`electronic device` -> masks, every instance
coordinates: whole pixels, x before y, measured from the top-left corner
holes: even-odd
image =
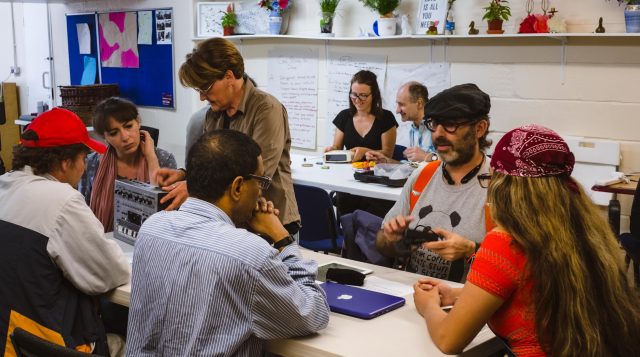
[[[114,187],[114,222],[113,237],[130,244],[134,244],[137,238],[138,232],[143,222],[151,215],[167,207],[170,202],[160,203],[160,201],[167,193],[158,187],[145,183],[134,180],[124,179],[116,179]]]
[[[398,308],[406,304],[404,298],[351,286],[328,282],[320,284],[327,296],[327,300],[331,311],[363,319],[371,319]]]
[[[407,229],[405,232],[405,239],[409,245],[420,245],[423,243],[428,242],[437,241],[442,239],[442,237],[432,231],[430,227],[427,227],[423,230],[419,230]]]
[[[324,161],[327,163],[347,163],[352,161],[352,152],[349,150],[334,150],[324,153]]]
[[[324,282],[327,280],[327,273],[329,269],[350,269],[355,271],[366,275],[374,272],[370,269],[365,268],[338,262],[336,261],[330,261],[330,262],[319,264],[317,271],[316,280]]]

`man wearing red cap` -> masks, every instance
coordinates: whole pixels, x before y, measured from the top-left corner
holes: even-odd
[[[55,108],[40,115],[27,127],[14,151],[13,170],[0,177],[0,272],[0,356],[16,356],[9,337],[15,328],[19,327],[54,343],[83,351],[108,355],[105,331],[99,316],[95,297],[128,282],[130,273],[129,264],[117,244],[105,238],[102,225],[86,204],[82,195],[75,189],[83,173],[86,155],[91,149],[104,154],[105,145],[90,138],[82,121],[73,113],[65,109]]]

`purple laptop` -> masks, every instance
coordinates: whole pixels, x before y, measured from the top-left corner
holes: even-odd
[[[386,294],[346,285],[330,282],[326,282],[320,285],[326,292],[328,302],[331,311],[363,319],[371,319],[398,308],[405,304],[404,298]]]

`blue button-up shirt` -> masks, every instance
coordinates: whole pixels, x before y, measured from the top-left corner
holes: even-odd
[[[261,354],[264,340],[306,335],[324,328],[328,325],[329,309],[324,291],[315,283],[317,268],[316,262],[300,260],[298,244],[293,243],[279,252],[261,238],[243,229],[238,229],[224,212],[212,204],[190,197],[178,211],[160,212],[147,219],[140,230],[134,251],[131,295],[127,342],[127,356],[257,356]]]

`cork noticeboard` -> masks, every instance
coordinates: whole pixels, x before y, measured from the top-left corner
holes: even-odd
[[[6,123],[0,126],[0,155],[1,156],[7,171],[11,169],[13,147],[15,145],[19,143],[20,127],[14,122],[18,118],[19,108],[17,87],[15,83],[6,83],[2,83],[3,89],[3,94],[5,107]]]

